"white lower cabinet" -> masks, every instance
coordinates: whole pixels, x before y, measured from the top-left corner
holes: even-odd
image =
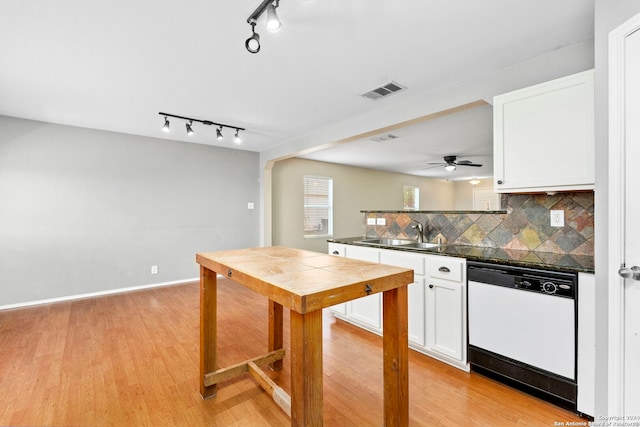
[[[463,361],[463,327],[462,284],[429,279],[427,289],[427,308],[426,312],[427,338],[426,348],[443,356],[452,358],[457,361]]]
[[[424,279],[425,269],[424,255],[392,250],[380,250],[380,263],[414,269],[414,283],[408,285],[408,339],[411,346],[417,345],[423,347],[425,344],[425,308],[426,304]]]
[[[577,365],[577,384],[578,388],[577,401],[577,410],[582,413],[587,415],[594,416],[595,412],[595,309],[595,275],[587,273],[579,273],[578,278],[578,342]]]
[[[334,314],[338,317],[378,334],[382,335],[382,301],[381,294],[377,293],[341,304],[332,307]],[[329,246],[329,253],[336,255],[370,262],[379,263],[380,250],[376,248],[363,247],[359,246],[334,244],[332,242]]]
[[[465,370],[469,370],[466,358],[466,259],[409,252],[330,243],[329,254],[414,269],[414,283],[408,285],[408,334],[409,346],[413,349]],[[378,334],[382,334],[382,313],[381,294],[376,294],[331,307],[335,316],[349,322]]]
[[[426,257],[427,273],[426,286],[427,304],[426,314],[427,336],[426,346],[427,350],[468,369],[466,361],[467,343],[466,278],[466,259],[431,255]]]

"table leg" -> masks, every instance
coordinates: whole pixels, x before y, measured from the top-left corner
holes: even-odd
[[[215,396],[216,392],[216,384],[209,386],[205,386],[204,382],[204,378],[207,373],[216,371],[217,365],[216,357],[217,345],[217,273],[200,265],[200,378],[199,376],[200,393],[203,399]]]
[[[283,306],[276,302],[269,300],[269,334],[268,351],[270,352],[283,348]],[[279,360],[268,365],[274,371],[282,370],[283,365],[283,360]]]
[[[322,309],[304,314],[297,313],[293,309],[290,313],[291,323],[290,330],[291,352],[291,426],[323,426],[323,388],[322,355]]]
[[[383,343],[384,359],[383,363],[384,381],[384,410],[385,426],[404,427],[408,426],[409,415],[408,396],[408,313],[407,286],[401,287],[383,292]]]

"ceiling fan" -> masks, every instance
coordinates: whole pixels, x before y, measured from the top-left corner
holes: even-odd
[[[456,170],[457,166],[462,166],[481,167],[481,164],[474,163],[468,160],[463,160],[457,161],[457,156],[453,155],[448,156],[444,156],[444,163],[426,163],[429,165],[433,165],[444,166],[447,171],[452,171]],[[431,166],[427,168],[437,167],[435,166]]]

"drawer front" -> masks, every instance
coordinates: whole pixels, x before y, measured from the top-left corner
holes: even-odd
[[[427,261],[427,269],[429,277],[448,280],[458,282],[463,282],[463,273],[465,266],[465,261],[457,258],[443,257],[437,256],[439,257],[430,257]]]
[[[416,254],[407,252],[391,250],[381,250],[380,257],[380,263],[384,264],[413,269],[415,275],[425,275],[425,268],[424,255]]]

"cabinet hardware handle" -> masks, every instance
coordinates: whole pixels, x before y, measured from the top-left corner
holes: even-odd
[[[498,180],[497,183],[498,184],[500,185],[504,183],[503,182],[502,180]]]
[[[370,284],[366,284],[365,289],[365,291],[367,295],[371,294],[372,290],[372,288]]]
[[[227,273],[228,277],[232,277],[232,269],[229,268]]]
[[[339,254],[339,251],[336,250],[332,252],[332,254],[337,255]]]
[[[429,287],[431,289],[435,286],[432,284],[430,284]]]
[[[445,266],[440,266],[438,270],[441,272],[444,272],[449,273],[450,271],[450,269],[449,268]]]

